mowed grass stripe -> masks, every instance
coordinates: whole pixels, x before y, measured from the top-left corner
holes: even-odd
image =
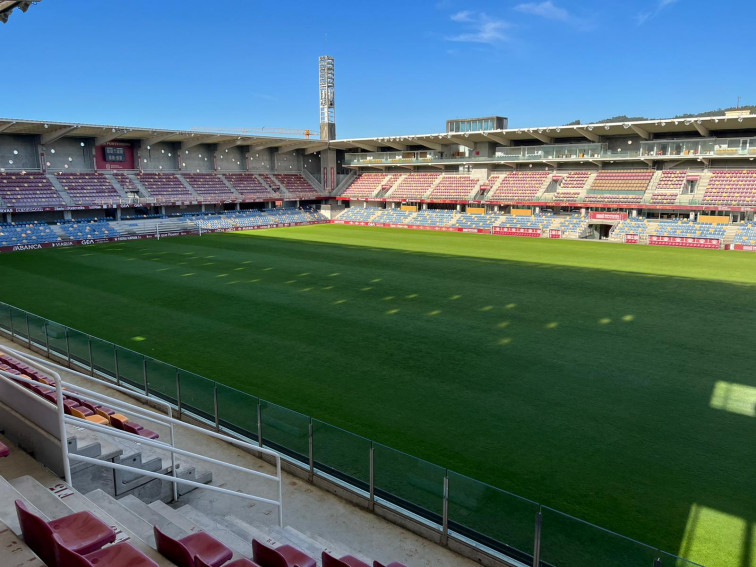
[[[674,552],[679,551],[691,506],[697,503],[740,518],[754,518],[756,498],[748,487],[756,460],[752,447],[755,419],[710,408],[711,393],[718,380],[756,386],[752,373],[756,357],[750,339],[756,330],[755,256],[733,253],[334,226],[319,226],[13,254],[0,257],[0,299],[198,373]],[[733,565],[738,550],[709,549],[703,563]]]

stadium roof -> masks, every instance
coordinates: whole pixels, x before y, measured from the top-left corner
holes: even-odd
[[[8,20],[11,13],[15,8],[19,8],[22,12],[26,12],[31,4],[40,2],[42,0],[28,0],[12,1],[0,0],[0,22],[7,23]]]
[[[756,114],[752,115],[667,119],[572,125],[549,126],[462,133],[440,133],[349,139],[331,141],[205,131],[156,129],[152,128],[37,121],[5,118],[0,118],[0,133],[11,134],[39,135],[44,146],[65,137],[95,138],[97,145],[112,141],[145,141],[147,145],[163,142],[181,143],[181,150],[202,144],[218,144],[225,149],[236,146],[249,146],[255,149],[276,148],[283,152],[301,149],[310,154],[326,149],[377,151],[384,146],[400,150],[418,146],[439,150],[445,145],[456,144],[472,148],[475,143],[493,143],[504,146],[525,142],[555,144],[568,140],[572,144],[577,137],[596,143],[603,137],[637,136],[643,139],[653,139],[658,135],[669,136],[716,137],[718,132],[756,131]]]

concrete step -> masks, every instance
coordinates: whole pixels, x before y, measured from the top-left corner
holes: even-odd
[[[235,534],[222,520],[222,518],[213,518],[197,510],[189,505],[185,505],[175,511],[202,528],[235,552],[240,555],[248,558],[252,556],[252,548],[251,539],[244,540]]]
[[[40,510],[12,486],[9,481],[0,476],[0,520],[13,531],[16,535],[21,536],[21,531],[17,515],[14,504],[15,500],[22,500],[26,504],[28,509],[42,518],[46,521],[52,519]]]
[[[201,527],[178,512],[173,508],[161,501],[156,501],[149,504],[150,508],[161,515],[174,524],[185,531],[187,534],[202,531]]]
[[[133,495],[128,495],[119,499],[118,502],[146,521],[152,526],[158,526],[161,531],[174,538],[179,539],[188,535],[190,532],[182,528],[174,523],[152,507]]]
[[[86,497],[93,502],[100,508],[115,518],[125,527],[150,546],[156,549],[153,530],[153,526],[145,519],[102,490],[98,489],[86,494]]]
[[[279,531],[283,531],[291,541],[295,542],[292,545],[316,560],[320,565],[321,559],[321,555],[324,548],[319,542],[315,541],[303,533],[290,526],[284,526],[284,528],[275,527],[274,530]],[[346,552],[338,556],[346,555]]]
[[[8,526],[0,521],[0,549],[2,549],[2,565],[9,567],[45,567],[45,565],[23,541],[20,537],[13,532]]]

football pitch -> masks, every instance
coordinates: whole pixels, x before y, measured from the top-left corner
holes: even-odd
[[[0,256],[0,301],[154,357],[662,549],[712,567],[756,567],[756,254],[329,225],[12,253]]]

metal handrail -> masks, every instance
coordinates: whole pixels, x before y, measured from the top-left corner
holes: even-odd
[[[278,509],[279,524],[283,526],[282,485],[280,455],[276,452],[194,426],[169,417],[164,421],[155,417],[154,412],[146,411],[132,405],[101,394],[94,393],[99,398],[115,408],[119,406],[130,408],[128,412],[163,425],[170,427],[170,443],[140,437],[139,442],[143,445],[167,451],[171,454],[172,476],[152,474],[145,475],[169,480],[172,484],[175,498],[177,498],[177,484],[183,484],[230,494],[257,501],[275,505]],[[134,441],[135,435],[81,419],[65,415],[63,403],[63,386],[74,388],[78,398],[97,401],[90,391],[77,385],[63,381],[59,373],[25,357],[14,349],[5,347],[4,349],[20,360],[55,378],[55,386],[49,385],[1,370],[0,376],[9,380],[13,380],[56,391],[57,407],[64,474],[67,484],[72,485],[69,459],[87,462],[89,458],[69,453],[65,425],[67,423],[117,438]],[[268,499],[181,479],[176,476],[175,454],[211,463],[268,480],[274,480],[278,485],[278,501]],[[180,425],[192,430],[262,453],[274,456],[276,463],[276,475],[271,475],[174,447],[173,424]],[[92,459],[90,463],[110,468],[134,471],[139,470],[140,474],[148,472],[133,467]]]

